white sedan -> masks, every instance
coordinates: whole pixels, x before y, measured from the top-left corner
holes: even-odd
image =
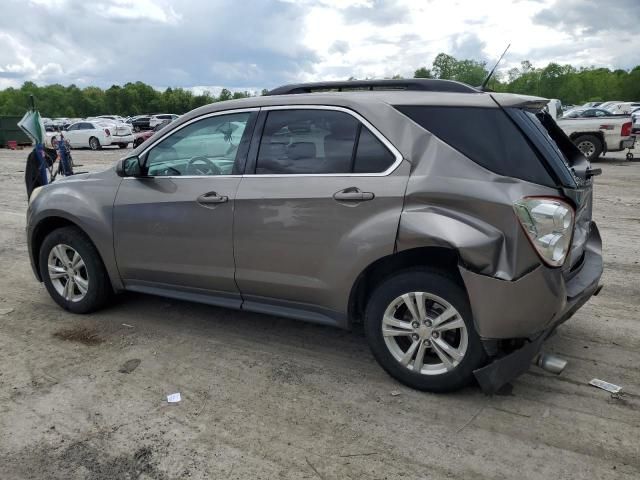
[[[133,143],[134,137],[130,126],[122,124],[83,120],[69,126],[62,134],[69,143],[72,148],[78,148],[87,147],[93,150],[99,150],[104,146],[117,145],[121,148],[126,148],[129,143]],[[57,141],[60,135],[56,135]]]

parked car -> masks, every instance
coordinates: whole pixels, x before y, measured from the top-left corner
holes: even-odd
[[[134,133],[134,138],[133,147],[136,148],[146,140],[152,136],[170,123],[171,123],[171,120],[164,120],[163,122],[157,125],[151,130],[146,130]]]
[[[575,109],[565,112],[562,118],[583,118],[604,117],[608,117],[613,115],[613,113],[607,110],[598,108],[573,108]]]
[[[639,107],[634,110],[633,110],[631,114],[632,124],[632,133],[635,134],[640,133],[640,107]]]
[[[601,103],[598,107],[600,108],[609,110],[609,107],[616,104],[623,103],[620,101],[609,101]]]
[[[95,120],[109,120],[114,121],[120,123],[125,123],[126,118],[116,115],[102,115],[94,117],[90,119]]]
[[[582,104],[582,108],[592,108],[600,106],[603,102],[595,101],[597,102],[588,102],[583,105]]]
[[[167,120],[171,121],[175,121],[180,116],[173,114],[158,114],[150,117],[149,122],[149,127],[153,129],[155,127],[163,122]]]
[[[117,125],[113,123],[82,120],[71,125],[62,133],[72,148],[90,148],[93,150],[98,150],[105,146],[116,145],[121,148],[125,148],[134,141],[134,137],[130,127],[123,124]],[[58,140],[60,135],[53,135],[48,142],[53,143],[53,139]]]
[[[612,105],[610,105],[607,109],[611,111],[612,113],[617,114],[630,114],[634,108],[640,107],[640,102],[623,102]]]
[[[28,249],[35,274],[61,308],[81,314],[106,306],[111,293],[130,290],[349,328],[355,322],[362,322],[374,357],[391,376],[414,388],[432,391],[456,390],[476,378],[484,390],[491,393],[528,368],[533,360],[552,372],[562,370],[561,361],[541,352],[544,341],[598,290],[603,267],[600,236],[592,215],[593,169],[544,109],[547,99],[511,94],[482,92],[468,85],[446,80],[388,80],[305,84],[280,87],[263,96],[210,104],[185,115],[104,172],[80,175],[35,190],[30,199],[27,216]]]
[[[625,115],[611,115],[607,117],[563,118],[557,120],[557,124],[574,143],[583,154],[591,161],[597,159],[601,154],[611,151],[620,151],[633,148],[635,144],[635,138],[631,131],[632,123],[630,117]],[[627,159],[633,159],[633,153],[627,152]]]
[[[150,125],[150,116],[138,116],[131,121],[131,125],[132,125],[134,131],[137,132],[143,130],[148,130],[151,128]]]

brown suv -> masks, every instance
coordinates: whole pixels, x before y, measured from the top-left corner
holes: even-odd
[[[597,173],[544,110],[545,99],[509,94],[487,93],[460,83],[440,79],[306,84],[281,87],[264,96],[216,103],[194,110],[148,140],[108,171],[71,177],[33,192],[28,212],[29,250],[35,273],[58,304],[73,312],[86,313],[104,305],[112,292],[130,290],[349,328],[353,322],[363,322],[374,356],[390,374],[411,387],[433,391],[458,389],[475,377],[488,393],[528,368],[535,358],[544,368],[562,370],[561,361],[540,353],[542,342],[596,292],[602,271],[601,241],[592,216],[592,176]]]

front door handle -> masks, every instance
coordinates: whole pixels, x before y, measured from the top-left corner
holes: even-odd
[[[199,196],[197,199],[197,202],[202,205],[205,206],[213,204],[217,204],[224,203],[228,201],[228,196],[223,196],[219,195],[215,192],[209,192]]]
[[[333,197],[336,201],[345,202],[343,201],[351,202],[355,202],[368,201],[374,199],[375,197],[374,193],[370,192],[364,192],[356,187],[351,187],[335,193]]]

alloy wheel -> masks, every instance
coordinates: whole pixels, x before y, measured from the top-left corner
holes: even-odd
[[[87,269],[84,261],[78,252],[70,246],[63,244],[58,244],[51,249],[48,258],[48,273],[52,284],[58,294],[68,301],[75,302],[79,302],[86,296],[89,286],[89,279]]]
[[[395,359],[408,370],[425,375],[438,375],[446,373],[456,368],[464,358],[468,345],[468,333],[466,325],[458,311],[447,301],[433,294],[425,292],[411,292],[398,297],[389,304],[385,311],[382,322],[382,332],[385,343],[389,351]]]

